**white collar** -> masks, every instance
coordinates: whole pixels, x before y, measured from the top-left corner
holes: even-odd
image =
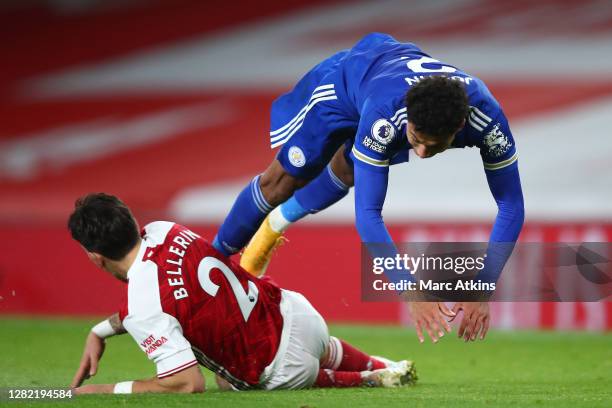
[[[127,275],[127,279],[129,280],[130,279],[130,275],[134,273],[134,271],[138,269],[140,263],[142,263],[142,259],[146,250],[148,246],[145,240],[141,238],[140,241],[140,247],[136,256],[132,264],[128,270]]]

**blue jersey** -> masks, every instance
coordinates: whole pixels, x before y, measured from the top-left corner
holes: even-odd
[[[481,80],[465,73],[458,68],[433,58],[411,43],[400,43],[387,34],[374,33],[366,36],[351,49],[339,52],[316,66],[288,93],[278,98],[272,106],[271,143],[273,148],[293,141],[304,153],[305,168],[294,169],[293,163],[285,159],[287,171],[295,176],[308,178],[319,171],[337,148],[329,136],[341,129],[352,129],[347,133],[352,141],[351,155],[357,165],[364,164],[379,169],[408,160],[408,151],[411,147],[406,137],[407,115],[404,101],[406,92],[423,78],[434,75],[445,75],[464,84],[471,108],[465,126],[456,136],[452,148],[479,147],[485,170],[497,170],[513,164],[517,159],[515,143],[501,107]]]

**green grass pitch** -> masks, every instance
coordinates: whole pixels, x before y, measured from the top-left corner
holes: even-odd
[[[412,330],[398,327],[331,325],[331,333],[353,343],[369,353],[383,355],[393,359],[410,358],[416,361],[420,379],[416,386],[397,389],[318,389],[298,391],[254,392],[222,392],[217,390],[212,375],[206,371],[207,393],[194,395],[139,395],[119,396],[111,395],[83,396],[71,401],[50,403],[32,402],[31,406],[40,407],[44,405],[91,407],[115,406],[144,407],[214,406],[277,407],[360,407],[364,406],[393,407],[525,407],[529,406],[580,407],[612,407],[612,334],[492,331],[484,342],[464,343],[452,335],[444,338],[437,344],[419,344]],[[90,320],[18,319],[0,318],[0,387],[39,387],[66,386],[77,368],[86,334],[96,321]],[[154,367],[128,335],[110,338],[97,376],[89,381],[110,383],[154,376]],[[27,404],[2,401],[1,405],[22,406]]]

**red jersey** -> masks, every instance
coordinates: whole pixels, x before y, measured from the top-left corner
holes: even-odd
[[[264,368],[272,362],[278,349],[283,327],[283,318],[280,311],[281,291],[278,287],[253,277],[237,264],[217,251],[205,240],[185,227],[174,223],[157,221],[144,227],[140,250],[128,273],[128,285],[127,308],[123,308],[120,314],[123,325],[157,367],[158,378],[165,377],[199,363],[223,377],[238,389],[256,388]]]

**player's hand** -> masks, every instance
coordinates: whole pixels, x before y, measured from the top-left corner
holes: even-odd
[[[435,344],[446,332],[450,334],[451,328],[444,316],[454,317],[455,313],[451,310],[442,302],[425,302],[413,301],[408,303],[408,308],[415,325],[418,338],[421,343],[425,341],[423,332],[426,332]]]
[[[92,332],[90,332],[87,338],[79,367],[71,383],[70,388],[75,388],[80,386],[84,380],[85,380],[96,374],[98,368],[98,364],[103,354],[105,347],[105,341]]]
[[[484,339],[489,328],[490,317],[489,306],[487,302],[459,302],[454,305],[453,310],[456,314],[460,311],[463,311],[463,317],[458,332],[458,337],[462,338],[466,341],[473,341],[478,337],[482,340]]]

